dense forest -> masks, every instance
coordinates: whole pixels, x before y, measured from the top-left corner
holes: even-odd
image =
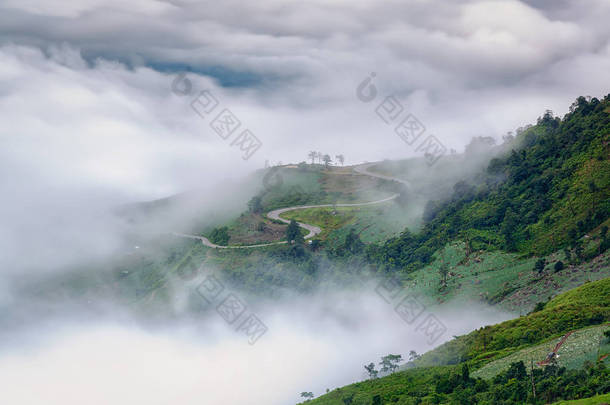
[[[581,238],[608,218],[610,211],[610,164],[608,158],[610,150],[610,95],[602,99],[579,97],[572,105],[568,114],[562,120],[548,111],[539,119],[536,125],[520,130],[511,142],[510,152],[491,160],[486,170],[473,178],[456,183],[450,200],[429,202],[424,213],[425,226],[417,233],[406,230],[398,237],[392,238],[380,245],[370,246],[367,251],[368,258],[375,263],[397,269],[412,271],[431,261],[433,253],[451,240],[458,239],[465,241],[470,249],[499,249],[527,254],[543,255],[563,248],[577,259],[583,260],[608,248],[607,238],[595,253],[583,251]]]

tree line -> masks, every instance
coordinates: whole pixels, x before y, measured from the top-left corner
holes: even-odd
[[[311,159],[311,165],[315,164],[315,160],[317,159],[319,163],[323,163],[327,168],[333,160],[330,155],[322,152],[314,151],[310,151],[308,154],[308,158]],[[336,161],[343,166],[345,159],[344,155],[340,154],[335,156]]]

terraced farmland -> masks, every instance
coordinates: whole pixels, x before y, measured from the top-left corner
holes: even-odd
[[[610,353],[610,344],[604,341],[603,331],[609,329],[610,325],[599,325],[578,330],[572,333],[558,351],[557,365],[573,369],[581,367],[585,361],[596,361],[599,356]],[[514,362],[522,361],[529,367],[532,360],[535,362],[544,360],[549,352],[551,352],[556,344],[560,339],[560,337],[535,346],[521,350],[503,358],[490,363],[472,373],[473,376],[488,379],[509,368],[510,364]]]

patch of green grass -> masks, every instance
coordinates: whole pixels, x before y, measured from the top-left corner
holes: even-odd
[[[584,399],[565,401],[554,402],[552,405],[597,405],[610,403],[610,392],[609,394],[597,395],[597,396]]]
[[[338,208],[334,210],[331,208],[310,208],[291,211],[282,214],[283,218],[291,220],[293,219],[297,221],[318,226],[323,230],[319,236],[320,239],[325,239],[329,233],[346,225],[352,222],[354,218],[353,209],[349,208]]]
[[[588,262],[577,265],[570,265],[561,271],[555,272],[552,267],[556,261],[564,258],[563,253],[555,253],[545,257],[548,264],[541,275],[533,270],[537,257],[522,257],[517,254],[498,251],[474,251],[467,255],[465,243],[459,241],[447,245],[434,255],[434,261],[421,269],[403,276],[405,286],[420,296],[428,300],[428,304],[438,304],[449,301],[457,304],[471,302],[481,302],[499,306],[504,309],[517,314],[524,314],[532,310],[538,302],[544,302],[558,294],[572,289],[590,281],[594,281],[610,277],[610,255],[605,253]],[[441,277],[439,269],[443,260],[449,265],[449,272],[446,285],[441,286]]]
[[[263,206],[266,211],[290,206],[314,204],[349,203],[360,201],[369,201],[391,195],[393,182],[388,182],[368,176],[353,173],[350,168],[337,168],[333,167],[325,168],[315,165],[308,165],[298,168],[284,167],[277,169],[275,173],[282,178],[280,182],[277,176],[269,180],[269,187],[263,192]]]
[[[554,299],[547,304],[545,308],[547,310],[559,309],[559,308],[567,306],[579,305],[602,306],[608,306],[610,303],[610,280],[604,280],[603,282],[589,283],[580,288],[569,291]],[[586,295],[582,294],[582,291],[588,291]]]
[[[459,302],[472,301],[489,302],[493,297],[500,296],[504,290],[526,283],[520,279],[529,276],[535,260],[531,259],[520,259],[517,255],[500,252],[490,252],[478,251],[466,256],[465,244],[459,242],[448,245],[435,255],[436,260],[422,269],[409,274],[408,286],[415,289],[424,296],[433,298],[435,303],[440,303],[451,300],[455,300]],[[449,272],[446,285],[441,287],[441,276],[439,271],[442,261],[448,264]]]
[[[351,209],[354,215],[354,220],[350,223],[348,227],[336,230],[330,237],[332,239],[342,240],[349,231],[353,229],[359,234],[362,241],[366,243],[379,242],[401,233],[406,227],[414,229],[420,226],[421,222],[421,213],[418,207],[410,204],[402,206],[392,201],[377,205],[353,208]]]
[[[227,225],[230,238],[229,245],[248,245],[268,243],[284,240],[286,231],[287,225],[281,222],[279,223],[270,220],[259,213],[254,213],[248,212],[241,215]]]
[[[395,203],[390,201],[379,205],[359,207],[313,208],[286,212],[282,217],[319,226],[323,231],[320,235],[320,239],[343,240],[349,231],[353,229],[359,234],[362,241],[367,243],[386,239],[399,233],[407,226],[415,226],[419,223],[415,215],[411,215]]]

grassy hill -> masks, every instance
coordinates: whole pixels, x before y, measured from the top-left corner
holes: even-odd
[[[560,295],[547,302],[541,310],[532,313],[497,325],[487,326],[464,336],[459,337],[438,347],[434,350],[425,354],[415,364],[422,366],[453,364],[466,361],[477,367],[507,355],[522,347],[528,347],[547,339],[561,336],[569,331],[592,325],[600,324],[608,320],[610,316],[610,278],[589,283]]]
[[[467,304],[473,302],[479,302],[498,306],[513,313],[522,314],[529,312],[539,303],[547,301],[558,293],[569,290],[588,282],[610,277],[610,254],[606,253],[600,255],[591,261],[566,265],[560,270],[555,270],[556,263],[562,261],[567,263],[562,252],[555,253],[542,258],[548,264],[539,272],[534,270],[535,264],[541,258],[535,257],[523,257],[519,254],[499,251],[482,251],[468,252],[464,242],[459,241],[447,245],[433,255],[433,262],[414,272],[404,275],[402,279],[405,287],[431,305],[450,302],[454,305]],[[447,266],[448,273],[445,281],[440,270],[443,265]],[[589,238],[591,243],[599,243],[593,238]]]
[[[559,357],[555,363],[560,367],[565,367],[571,369],[577,369],[582,368],[586,361],[593,362],[597,361],[600,357],[610,353],[610,344],[602,333],[610,328],[610,324],[604,324],[576,330],[568,337],[560,348],[557,353]],[[510,365],[515,362],[521,361],[528,365],[532,361],[542,361],[562,338],[553,338],[543,343],[523,349],[517,351],[507,356],[489,363],[472,373],[473,377],[480,377],[486,379],[492,378],[500,373],[509,369]]]
[[[381,404],[470,404],[474,403],[491,404],[549,403],[559,399],[583,398],[610,392],[610,371],[602,361],[595,364],[587,363],[586,370],[578,369],[589,354],[604,354],[608,349],[608,342],[600,340],[595,341],[601,330],[610,328],[602,325],[610,320],[610,278],[590,283],[560,295],[548,302],[544,309],[516,319],[485,327],[464,336],[459,337],[427,353],[410,365],[412,368],[377,379],[372,379],[336,389],[309,402],[310,405]],[[535,402],[531,394],[532,372],[520,356],[528,360],[537,354],[542,357],[532,360],[544,360],[545,352],[535,351],[542,346],[553,345],[558,337],[572,330],[577,330],[572,341],[566,344],[564,351],[572,350],[575,354],[565,356],[573,362],[569,370],[560,366],[534,367],[533,375],[537,398]],[[581,345],[586,342],[589,346],[575,350],[570,346]]]

